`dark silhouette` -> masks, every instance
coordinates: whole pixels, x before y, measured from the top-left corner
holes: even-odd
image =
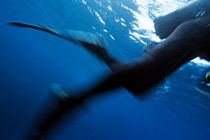
[[[157,84],[167,76],[184,64],[195,58],[199,56],[209,56],[210,44],[210,17],[203,17],[187,21],[178,26],[175,30],[167,39],[160,43],[148,53],[140,58],[140,60],[132,64],[125,64],[121,63],[109,56],[104,47],[105,46],[99,46],[103,44],[103,40],[97,37],[95,38],[97,39],[89,43],[83,40],[79,40],[79,38],[70,38],[80,44],[106,62],[114,72],[109,75],[104,76],[100,81],[90,89],[76,94],[71,95],[72,92],[63,91],[62,88],[54,86],[53,92],[58,95],[58,102],[52,113],[46,112],[47,113],[42,119],[41,123],[39,123],[36,132],[31,139],[39,139],[47,134],[50,129],[56,124],[63,115],[69,111],[73,111],[77,105],[81,105],[87,100],[97,96],[106,94],[106,91],[113,90],[117,88],[123,87],[135,95],[135,96],[140,95],[152,87]],[[14,25],[20,25],[25,27],[30,27],[20,23],[11,23]],[[50,32],[54,30],[49,28]],[[62,36],[60,33],[58,36]],[[34,26],[29,26],[32,27],[36,27]],[[54,33],[57,34],[58,32]]]
[[[105,48],[107,44],[103,38],[94,34],[71,30],[59,30],[40,25],[34,25],[17,22],[11,22],[10,24],[21,27],[28,27],[48,32],[75,43],[79,44],[105,62],[109,66],[112,71],[113,72],[101,78],[92,88],[75,93],[72,91],[65,91],[58,85],[52,85],[51,92],[57,96],[57,102],[47,111],[43,111],[40,118],[37,123],[34,131],[30,135],[27,139],[34,140],[39,140],[44,138],[62,119],[65,114],[69,112],[73,115],[78,106],[83,106],[86,101],[100,95],[105,95],[107,91],[113,90],[119,88],[124,88],[129,91],[135,96],[143,95],[148,90],[152,87],[157,84],[170,74],[176,70],[182,65],[199,56],[208,60],[210,60],[210,17],[199,17],[197,18],[191,19],[177,25],[176,29],[174,28],[166,39],[150,49],[147,54],[143,56],[136,62],[129,64],[120,62],[109,55]]]
[[[177,26],[186,21],[192,19],[205,16],[210,16],[210,4],[209,0],[198,0],[188,5],[173,12],[166,15],[162,16],[159,17],[154,20],[154,25],[156,32],[157,35],[162,39],[167,37],[174,31]]]

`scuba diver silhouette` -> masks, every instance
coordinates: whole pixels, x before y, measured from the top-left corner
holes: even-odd
[[[89,89],[79,92],[67,91],[62,89],[59,85],[55,84],[51,87],[51,92],[56,95],[57,99],[56,105],[46,112],[42,112],[40,120],[39,119],[34,130],[27,139],[34,140],[39,140],[45,138],[53,128],[55,128],[65,114],[69,112],[73,115],[76,108],[84,104],[88,100],[98,96],[105,95],[108,91],[123,87],[135,96],[143,95],[148,90],[160,82],[165,78],[184,64],[197,57],[201,57],[209,61],[210,55],[210,17],[198,17],[191,19],[187,19],[183,22],[178,23],[175,29],[170,32],[165,40],[159,43],[146,54],[141,57],[137,62],[131,63],[123,63],[113,58],[106,50],[106,41],[101,37],[95,34],[71,30],[60,30],[40,25],[35,25],[16,22],[11,22],[10,24],[21,27],[27,27],[45,31],[75,43],[79,44],[105,62],[113,72],[98,79],[98,82]]]

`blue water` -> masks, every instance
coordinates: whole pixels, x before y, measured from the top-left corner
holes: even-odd
[[[46,25],[54,27],[65,28],[94,32],[104,36],[109,44],[108,49],[111,54],[117,59],[128,62],[134,61],[142,55],[144,46],[153,40],[157,40],[154,34],[154,30],[149,26],[144,26],[138,27],[138,21],[150,21],[161,14],[153,12],[161,8],[161,4],[154,5],[154,0],[147,1],[143,0],[136,1],[128,0],[108,1],[100,0],[32,0],[0,0],[0,7],[0,90],[0,140],[22,140],[28,129],[32,123],[33,118],[38,115],[39,110],[50,97],[48,90],[51,83],[58,83],[67,88],[74,89],[88,87],[104,74],[110,72],[109,68],[102,62],[81,47],[44,32],[8,26],[6,23],[10,21],[20,21]],[[87,104],[90,113],[84,112],[77,118],[67,121],[60,129],[55,131],[48,139],[55,140],[140,140],[210,140],[210,94],[196,89],[200,87],[203,76],[209,65],[205,64],[190,62],[174,73],[164,81],[147,93],[150,97],[138,100],[127,91],[123,89],[112,91],[110,95],[101,98],[94,102]],[[164,2],[168,5],[184,4],[190,0],[170,0],[170,3]],[[136,11],[140,17],[138,20],[133,11]],[[142,15],[147,15],[145,20],[141,20]],[[149,8],[146,12],[140,8]]]

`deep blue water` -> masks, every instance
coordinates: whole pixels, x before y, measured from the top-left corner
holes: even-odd
[[[136,32],[135,28],[136,20],[134,14],[130,9],[137,12],[139,7],[135,1],[127,0],[110,1],[98,0],[45,0],[0,0],[0,41],[1,39],[0,51],[0,140],[22,140],[31,124],[33,119],[37,114],[42,106],[51,97],[48,92],[50,84],[55,83],[59,83],[64,87],[72,89],[88,87],[104,74],[110,72],[109,68],[95,57],[79,46],[68,42],[47,33],[30,29],[25,29],[8,26],[6,23],[10,21],[19,21],[47,25],[54,27],[67,28],[92,32],[96,32],[104,36],[109,44],[108,49],[111,54],[118,59],[128,62],[134,61],[143,54],[143,47],[153,39],[144,37],[136,39],[131,37],[131,32]],[[49,138],[53,140],[66,140],[70,139],[77,140],[165,140],[206,140],[210,139],[210,94],[198,91],[204,74],[209,69],[209,65],[203,65],[190,62],[181,68],[156,87],[147,93],[149,97],[145,99],[139,100],[132,96],[128,91],[121,89],[109,93],[113,93],[87,105],[90,113],[82,113],[79,117],[67,122]],[[147,35],[146,29],[142,29],[137,33]],[[151,19],[155,18],[151,11],[148,12]],[[156,9],[155,5],[150,5],[150,8]]]

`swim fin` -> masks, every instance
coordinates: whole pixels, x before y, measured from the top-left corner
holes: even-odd
[[[60,101],[61,102],[70,102],[68,101],[72,102],[70,101],[77,103],[74,105],[78,104],[76,105],[80,106],[88,112],[90,112],[88,108],[86,107],[84,103],[80,101],[76,101],[76,99],[74,99],[74,97],[64,90],[59,84],[54,83],[52,84],[51,85],[49,91],[51,93],[55,96],[56,100]]]
[[[19,22],[9,22],[8,24],[19,27],[30,28],[31,28],[47,32],[53,34],[62,38],[69,41],[82,45],[84,45],[84,44],[89,46],[94,45],[104,48],[107,45],[105,40],[100,36],[98,34],[94,34],[94,33],[80,31],[68,29],[57,29],[42,25],[38,25],[25,23]]]
[[[50,93],[52,93],[57,99],[61,100],[65,100],[65,98],[69,98],[69,97],[68,93],[65,92],[59,84],[53,83],[55,84],[51,84],[50,89]]]

